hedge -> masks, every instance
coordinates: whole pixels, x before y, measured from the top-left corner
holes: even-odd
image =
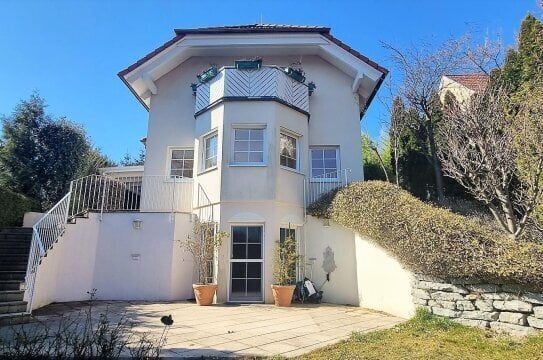
[[[25,212],[32,211],[38,209],[37,203],[33,200],[20,194],[16,193],[4,188],[0,188],[0,228],[14,226],[21,226]]]
[[[308,213],[313,216],[329,218],[342,225],[370,238],[396,258],[407,268],[416,273],[448,279],[459,279],[474,280],[502,284],[519,284],[538,291],[543,290],[543,245],[529,242],[516,241],[497,231],[468,218],[422,202],[408,193],[389,183],[378,181],[353,183],[337,191],[325,195],[308,208]]]

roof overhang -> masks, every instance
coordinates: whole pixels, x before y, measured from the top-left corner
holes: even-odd
[[[388,72],[385,68],[378,65],[333,37],[323,29],[319,30],[299,32],[292,31],[272,32],[253,32],[247,33],[216,31],[203,32],[199,30],[192,33],[187,30],[176,30],[177,35],[168,42],[118,74],[123,81],[145,107],[149,108],[151,95],[156,94],[158,90],[155,84],[157,80],[190,58],[198,56],[253,56],[257,54],[261,56],[271,55],[275,56],[310,55],[317,55],[333,65],[353,79],[352,90],[361,97],[361,116],[366,109]]]

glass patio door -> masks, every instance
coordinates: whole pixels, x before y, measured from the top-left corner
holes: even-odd
[[[230,301],[239,302],[258,302],[263,301],[263,283],[262,279],[263,269],[263,226],[232,226],[230,270]]]

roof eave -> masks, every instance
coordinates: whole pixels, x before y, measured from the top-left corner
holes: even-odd
[[[330,33],[331,28],[327,27],[303,28],[304,27],[296,28],[234,28],[216,28],[194,29],[174,29],[175,34],[179,36],[180,35],[198,34],[205,35],[215,34],[236,33]]]

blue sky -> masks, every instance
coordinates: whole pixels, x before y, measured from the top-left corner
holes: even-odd
[[[522,18],[529,12],[541,14],[535,0],[425,0],[293,1],[127,1],[22,1],[0,0],[0,114],[9,115],[20,99],[27,98],[36,89],[49,103],[48,111],[55,116],[65,116],[73,121],[84,125],[94,144],[114,160],[118,160],[127,152],[136,155],[140,148],[139,139],[146,134],[147,112],[117,77],[116,73],[174,36],[173,28],[181,28],[256,23],[297,24],[323,25],[331,27],[334,35],[362,53],[385,66],[390,67],[389,54],[380,46],[380,40],[403,46],[414,44],[421,39],[438,42],[474,29],[481,35],[500,33],[505,44],[513,45]],[[379,135],[384,108],[378,101],[374,101],[361,124],[362,129],[374,136]]]

